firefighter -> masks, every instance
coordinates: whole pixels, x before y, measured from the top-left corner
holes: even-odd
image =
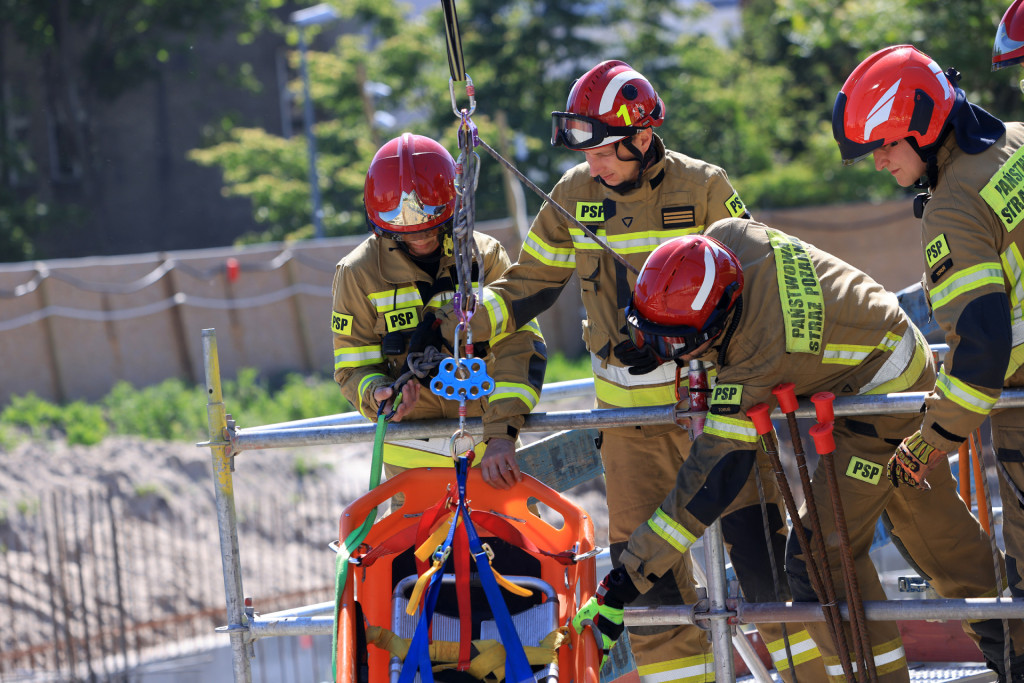
[[[992,70],[995,71],[1021,63],[1024,59],[1024,9],[1024,0],[1014,0],[1003,16],[998,27],[993,46],[992,63]],[[1020,83],[1021,90],[1024,91],[1024,79]]]
[[[771,389],[784,382],[794,382],[796,396],[807,397],[824,390],[839,396],[925,390],[934,383],[935,369],[927,343],[891,294],[862,272],[810,245],[753,220],[727,219],[713,224],[701,235],[678,238],[656,249],[645,264],[626,316],[636,346],[651,349],[660,358],[684,363],[694,359],[715,362],[718,372],[705,427],[676,478],[674,488],[656,512],[631,535],[620,567],[603,580],[604,594],[587,604],[576,624],[593,617],[601,633],[615,635],[618,608],[646,590],[730,504],[757,461],[757,432],[745,412],[757,403],[775,404]],[[884,473],[894,445],[921,419],[918,414],[841,417],[835,421],[835,465],[862,597],[879,601],[886,598],[869,553],[878,517],[886,510],[900,539],[929,530],[933,535],[928,544],[908,544],[919,564],[952,597],[995,596],[994,567],[977,559],[990,555],[989,538],[958,496],[948,463],[941,458],[932,474],[933,489],[926,497],[908,487],[892,488]],[[806,503],[799,512],[817,557],[827,552],[838,600],[845,597],[830,494],[820,464],[811,481],[823,537],[811,536]],[[881,681],[908,681],[910,676],[896,623],[885,620],[868,622],[874,665]],[[815,601],[802,551],[790,536],[786,566],[795,600]],[[831,681],[845,680],[839,659],[824,623],[807,625],[821,649]],[[847,643],[854,642],[847,626]]]
[[[637,270],[657,246],[673,238],[698,232],[717,219],[749,214],[723,169],[667,149],[654,130],[665,120],[664,104],[649,80],[625,63],[614,60],[600,63],[574,81],[564,112],[552,112],[552,144],[583,153],[585,161],[566,172],[551,192],[552,200],[575,216]],[[516,264],[484,291],[482,307],[471,319],[474,340],[509,332],[551,306],[574,273],[578,276],[586,313],[582,336],[591,355],[598,408],[641,407],[676,403],[676,364],[663,362],[645,348],[635,348],[626,333],[623,311],[637,278],[601,246],[545,202],[534,221]],[[687,431],[670,425],[602,428],[600,447],[605,473],[611,559],[616,567],[630,533],[659,507],[691,448]],[[628,634],[641,682],[710,681],[714,675],[713,653],[706,632],[695,626],[632,626]],[[726,543],[747,599],[753,602],[788,600],[787,590],[777,590],[763,533],[757,486],[752,476],[723,523]],[[781,624],[769,624],[760,630],[777,669],[790,680],[793,665],[801,681],[823,680],[824,673],[816,646],[803,626],[788,626],[789,653]],[[696,598],[689,555],[680,554],[640,602],[655,605],[693,604]],[[787,532],[781,505],[772,488],[768,513],[774,552],[781,568]],[[451,336],[456,320],[446,307],[445,334]],[[629,370],[638,364],[643,374]]]
[[[435,326],[426,325],[426,339],[414,336],[420,322],[432,320],[435,308],[452,299],[457,283],[452,246],[452,228],[456,200],[454,159],[438,142],[424,136],[406,133],[386,143],[373,157],[364,185],[364,203],[371,236],[338,262],[333,285],[332,323],[335,377],[344,396],[365,416],[374,420],[382,402],[387,411],[394,410],[394,381],[407,369],[406,357],[411,345],[421,352],[427,345],[444,346]],[[486,357],[488,372],[495,381],[495,391],[487,398],[467,401],[468,416],[484,418],[483,441],[475,446],[484,466],[516,481],[522,477],[515,459],[515,444],[525,416],[536,406],[543,383],[547,351],[538,325],[530,318],[518,329],[478,346],[475,356]],[[449,437],[384,443],[384,472],[389,478],[410,467],[437,466],[451,456]],[[415,381],[406,382],[393,421],[458,418],[458,403],[438,397]],[[473,235],[483,259],[483,274],[473,263],[472,277],[492,281],[511,263],[502,246],[490,236],[477,232]]]
[[[901,489],[925,489],[933,467],[940,466],[987,417],[991,419],[992,439],[999,467],[1007,570],[1011,594],[1024,597],[1020,563],[1024,553],[1024,508],[1015,503],[1024,499],[1024,409],[992,410],[1004,387],[1024,387],[1024,256],[1024,230],[1017,230],[1024,215],[1024,176],[1020,171],[1024,148],[1024,124],[1004,123],[968,100],[958,85],[959,75],[953,68],[943,72],[934,60],[910,45],[890,46],[870,56],[853,71],[837,97],[833,113],[833,131],[845,165],[873,154],[876,170],[890,172],[901,186],[925,189],[915,200],[915,214],[922,219],[922,243],[926,268],[923,283],[936,322],[945,333],[949,349],[914,434],[903,441],[889,463],[888,478]],[[1013,621],[1012,680],[1024,680],[1024,634],[1020,621]],[[988,651],[983,647],[989,666],[1003,675],[1003,654]]]

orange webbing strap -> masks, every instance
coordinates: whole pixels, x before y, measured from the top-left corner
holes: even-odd
[[[969,510],[972,506],[971,499],[971,471],[969,445],[966,440],[959,446],[958,453],[958,464],[959,492],[961,498]]]
[[[982,527],[991,535],[992,531],[989,516],[989,503],[987,493],[987,486],[983,485],[982,456],[980,448],[981,441],[979,429],[970,435],[969,440],[972,457],[972,463],[974,478],[977,483],[976,488],[976,496],[978,500],[978,518]]]
[[[499,641],[492,640],[472,640],[472,651],[474,655],[467,671],[477,679],[483,680],[490,675],[500,681],[504,679],[505,650]],[[561,627],[547,634],[538,646],[524,646],[526,657],[531,666],[551,664],[557,662],[557,650],[570,641],[567,627]],[[377,626],[368,626],[366,630],[367,642],[387,651],[404,661],[410,647],[411,639],[404,639],[387,629]],[[436,665],[431,668],[436,671],[455,668],[459,659],[460,642],[434,641],[429,647],[431,661]]]

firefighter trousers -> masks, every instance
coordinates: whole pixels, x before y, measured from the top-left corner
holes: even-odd
[[[619,567],[619,557],[633,531],[647,522],[674,486],[678,472],[689,452],[690,440],[686,430],[674,426],[657,430],[629,427],[602,429],[601,448],[609,513],[609,539],[613,564]],[[726,547],[747,602],[789,600],[784,581],[774,580],[754,470],[749,481],[721,518]],[[630,644],[642,683],[714,681],[714,658],[707,632],[696,626],[628,627]],[[793,665],[800,683],[826,681],[822,662],[811,636],[802,624],[758,624],[759,631],[783,679],[792,682]],[[677,566],[658,580],[653,588],[632,604],[636,606],[694,604],[697,600],[690,553],[680,553]],[[786,532],[785,517],[770,466],[762,454],[758,467],[766,501],[773,554],[780,577],[783,567]]]
[[[891,524],[893,537],[940,595],[949,598],[995,597],[997,590],[990,538],[957,494],[957,484],[944,457],[929,476],[930,492],[903,486],[893,490],[885,475],[885,467],[897,444],[919,426],[920,414],[844,417],[835,422],[835,469],[862,600],[882,600],[887,599],[869,553],[878,519],[884,513]],[[823,551],[820,537],[810,539],[815,557],[826,555],[838,601],[846,600],[838,540],[823,459],[819,461],[811,481],[826,547]],[[906,658],[895,621],[869,621],[867,626],[875,668],[882,682],[909,681]],[[811,587],[804,558],[794,537],[789,540],[786,566],[795,600],[801,601],[818,600]],[[1002,658],[1003,629],[1001,620],[964,621],[964,627],[988,660],[997,653]],[[835,646],[823,621],[807,625],[822,652],[831,681],[845,680]],[[801,523],[812,537],[806,503],[800,508]],[[846,640],[853,661],[853,638],[848,624],[844,625]],[[1011,634],[1019,633],[1023,623],[1017,620],[1011,624]]]

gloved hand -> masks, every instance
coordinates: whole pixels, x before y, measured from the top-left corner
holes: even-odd
[[[572,627],[578,633],[582,634],[585,627],[590,626],[602,652],[601,667],[603,667],[610,651],[624,631],[623,618],[625,604],[634,601],[639,594],[624,568],[620,567],[613,570],[603,579],[595,595],[588,600],[575,615],[572,621]]]
[[[919,488],[926,491],[931,488],[926,479],[927,474],[946,456],[946,452],[936,449],[925,442],[919,431],[904,440],[897,448],[895,455],[889,460],[886,471],[887,477],[895,489],[901,484],[914,488]]]
[[[628,367],[630,375],[641,375],[650,373],[661,365],[661,361],[657,356],[651,346],[646,345],[639,350],[629,338],[613,347],[613,353],[618,360]]]
[[[441,321],[437,319],[434,312],[428,312],[423,317],[422,321],[417,325],[410,338],[409,347],[409,352],[421,353],[428,347],[433,347],[440,351],[446,348],[449,352],[453,349],[445,339],[441,331]]]

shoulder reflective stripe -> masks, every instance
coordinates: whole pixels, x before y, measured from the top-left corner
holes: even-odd
[[[638,666],[637,671],[640,683],[702,683],[707,680],[713,679],[715,673],[713,652],[706,655],[698,655],[645,665]]]
[[[531,320],[519,328],[518,327],[518,331],[528,331],[533,333],[537,336],[543,339],[543,334],[540,325],[536,319]]]
[[[911,327],[898,342],[890,355],[872,378],[860,390],[859,394],[878,394],[904,391],[916,383],[927,362],[930,350],[927,342],[916,327]],[[887,332],[887,340],[895,335]]]
[[[965,409],[979,414],[986,415],[990,412],[998,399],[986,395],[974,389],[965,383],[951,376],[947,375],[944,367],[940,371],[936,383],[936,388],[940,393]]]
[[[789,651],[796,666],[820,657],[820,652],[810,635],[805,629],[789,636]],[[786,639],[780,639],[766,644],[772,660],[776,667],[780,672],[789,668],[789,654],[786,649]]]
[[[677,403],[675,394],[674,383],[659,386],[621,387],[606,381],[596,376],[594,382],[596,398],[602,403],[618,407],[636,407],[659,406]]]
[[[505,332],[505,325],[508,318],[508,313],[504,299],[488,288],[484,288],[482,304],[487,313],[491,328],[491,336]]]
[[[856,365],[862,362],[872,352],[877,348],[877,346],[834,344],[826,344],[825,349],[822,355],[822,363],[829,364]]]
[[[550,246],[540,239],[531,231],[522,248],[543,264],[555,267],[570,268],[575,268],[575,250],[571,248],[558,248]]]
[[[366,295],[379,313],[386,312],[401,307],[407,307],[415,305],[422,305],[422,299],[418,290],[415,286],[409,286],[391,290],[370,293]]]
[[[786,335],[786,352],[818,354],[821,350],[824,325],[824,302],[820,282],[805,244],[797,238],[769,229],[768,234],[775,258],[776,273]]]
[[[522,384],[498,381],[496,384],[494,392],[490,395],[488,400],[492,402],[503,399],[513,398],[521,400],[531,411],[536,406],[539,400],[539,395],[533,388],[526,384]]]
[[[648,520],[648,524],[657,535],[662,538],[680,552],[686,552],[691,545],[695,542],[696,536],[689,532],[684,527],[658,508],[652,517]]]
[[[708,413],[705,424],[704,432],[728,439],[752,443],[756,443],[758,439],[757,432],[752,421],[738,418],[716,415]]]
[[[450,447],[450,437],[436,437],[425,441],[419,440],[407,440],[392,442],[385,442],[382,451],[383,459],[386,463],[407,468],[422,467],[440,467],[453,465]],[[478,456],[474,462],[474,467],[479,465],[486,447],[484,443],[480,442],[475,444],[474,451]]]
[[[358,367],[372,364],[382,362],[384,358],[379,344],[370,346],[356,347],[344,347],[336,349],[334,353],[335,359],[334,369],[352,367]]]
[[[1017,149],[997,171],[979,192],[980,195],[994,212],[1008,233],[1016,228],[1024,214],[1021,210],[1021,189],[1022,165],[1024,165],[1024,146]]]
[[[946,305],[959,296],[968,292],[990,285],[1004,285],[1003,271],[999,263],[983,263],[958,272],[947,281],[931,289],[929,295],[933,309],[939,308]]]

